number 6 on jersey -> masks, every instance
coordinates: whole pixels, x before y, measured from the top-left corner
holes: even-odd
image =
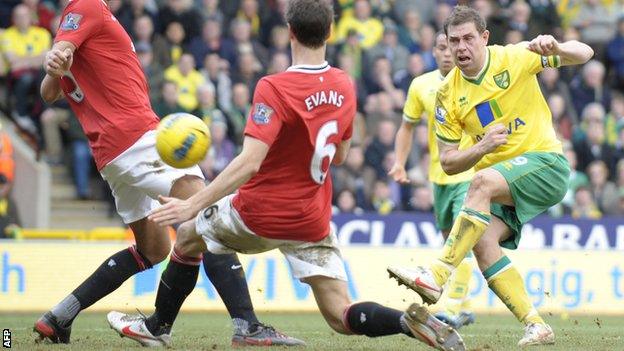
[[[320,128],[315,141],[315,148],[310,167],[311,176],[314,181],[319,184],[323,184],[326,178],[327,172],[336,152],[336,146],[333,144],[327,144],[328,138],[338,133],[338,127],[336,119],[327,122]],[[327,169],[323,170],[323,161],[325,157],[329,157],[329,160]]]

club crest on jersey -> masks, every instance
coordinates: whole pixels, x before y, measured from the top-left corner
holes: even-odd
[[[435,107],[435,119],[440,123],[445,123],[445,117],[447,113],[447,111],[441,106],[439,105]]]
[[[509,87],[510,83],[510,77],[509,72],[506,70],[502,72],[493,76],[496,85],[502,89],[506,89]]]
[[[252,118],[255,124],[260,125],[265,125],[269,123],[271,117],[274,112],[272,108],[265,104],[261,103],[256,103],[254,109],[253,113]]]
[[[67,31],[77,30],[79,28],[79,24],[82,18],[82,15],[77,14],[73,13],[68,13],[65,17],[60,27],[62,30]]]

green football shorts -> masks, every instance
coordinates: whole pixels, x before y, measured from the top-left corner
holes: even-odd
[[[454,221],[462,207],[466,194],[471,183],[467,181],[468,182],[464,182],[449,184],[433,184],[434,210],[436,225],[439,230],[450,230],[453,225]]]
[[[568,162],[562,154],[546,152],[529,152],[509,160],[498,163],[490,167],[501,173],[508,183],[515,207],[492,203],[491,208],[491,214],[503,220],[511,230],[512,236],[503,242],[501,246],[510,249],[516,249],[520,239],[522,226],[533,218],[542,213],[561,201],[566,193],[568,188],[570,169]]]

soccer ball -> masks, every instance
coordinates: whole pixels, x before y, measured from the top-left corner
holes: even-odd
[[[206,124],[199,118],[193,115],[186,113],[173,113],[163,118],[159,124],[156,137],[156,146],[158,153],[163,161],[169,165],[176,168],[187,168],[197,164],[203,160],[209,148],[211,142],[211,138],[209,130]]]

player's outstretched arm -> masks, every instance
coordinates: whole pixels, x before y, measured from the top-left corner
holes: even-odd
[[[438,144],[440,155],[441,166],[445,172],[450,175],[457,174],[468,170],[472,168],[486,155],[496,150],[499,146],[507,143],[507,129],[501,124],[494,124],[488,130],[481,141],[475,144],[471,147],[463,150],[459,150],[459,144],[450,144],[438,139]]]
[[[351,143],[351,139],[347,139],[349,140],[343,140],[338,146],[337,151],[332,160],[332,164],[336,165],[340,165],[344,163],[348,154],[350,147]]]
[[[186,200],[183,200],[161,196],[160,201],[164,204],[152,212],[148,218],[160,225],[165,226],[183,222],[193,218],[201,210],[213,204],[227,195],[232,193],[251,178],[257,173],[269,150],[270,146],[258,139],[246,136],[244,140],[242,152],[206,187],[196,194]]]
[[[414,123],[403,120],[401,125],[396,135],[394,152],[395,150],[395,162],[388,174],[396,181],[403,184],[410,183],[405,168],[406,161],[413,144]]]
[[[528,43],[528,49],[534,52],[544,56],[558,55],[561,59],[561,65],[563,66],[584,64],[592,58],[594,54],[594,52],[592,48],[586,44],[575,40],[571,40],[560,44],[552,35],[540,35]]]

